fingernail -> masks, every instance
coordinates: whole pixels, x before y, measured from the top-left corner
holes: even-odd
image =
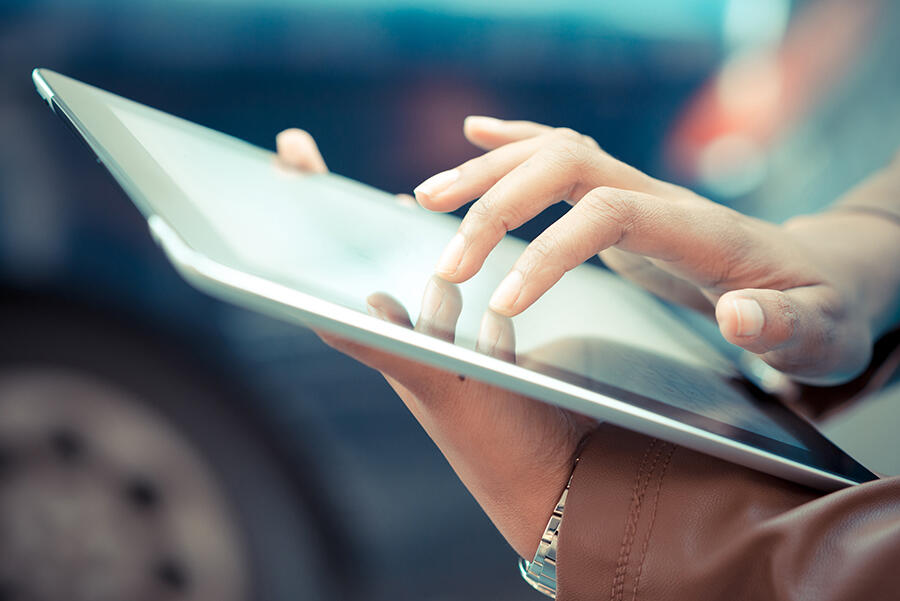
[[[751,336],[756,336],[760,334],[764,325],[765,318],[761,306],[755,300],[742,298],[739,298],[732,301],[737,318],[737,335],[746,337]]]
[[[490,307],[496,311],[502,312],[511,309],[520,295],[523,281],[522,273],[517,270],[512,270],[504,279],[497,288],[491,298],[489,303]]]
[[[417,199],[421,200],[420,195],[430,199],[442,192],[453,183],[459,179],[460,173],[458,169],[454,169],[441,172],[429,178],[417,186],[413,191]]]
[[[465,248],[466,241],[462,234],[457,233],[450,241],[442,253],[436,266],[436,272],[445,275],[453,275],[457,270],[462,259]]]
[[[485,116],[472,115],[467,117],[464,121],[464,126],[472,126],[487,129],[492,129],[497,127],[502,124],[501,120],[496,118]]]

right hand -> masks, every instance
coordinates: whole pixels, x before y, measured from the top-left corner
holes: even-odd
[[[654,232],[653,220],[672,213],[638,213],[629,231],[635,245],[660,244],[650,260],[629,248],[621,249],[619,268],[660,295],[711,309],[710,298],[717,299],[717,316],[725,337],[768,355],[770,362],[808,373],[832,373],[839,367],[851,372],[866,362],[872,331],[864,317],[869,309],[863,290],[844,289],[852,280],[846,257],[868,236],[883,235],[880,225],[859,218],[863,238],[847,242],[848,219],[828,218],[812,223],[800,220],[783,228],[747,218],[697,197],[670,200],[680,214],[692,221],[693,229],[673,233],[680,250],[690,250],[690,237],[685,234],[700,229],[702,244],[691,254],[672,255],[661,234],[672,233],[671,223]],[[552,509],[568,479],[578,441],[595,426],[593,420],[523,396],[320,332],[326,343],[381,372],[439,448],[472,494],[519,555],[531,560]],[[328,170],[311,137],[301,130],[289,130],[278,135],[278,156],[287,164],[306,171],[321,172]],[[742,287],[707,297],[682,267],[702,269],[703,265],[741,267],[729,275]],[[533,137],[545,126],[485,129],[469,121],[465,135],[482,147],[510,145],[516,136]],[[766,321],[757,336],[742,341],[740,323],[729,300],[748,296],[775,313],[764,313]],[[370,299],[372,313],[397,324],[412,327],[407,314],[387,299]],[[768,277],[770,286],[781,277],[782,286],[760,290],[753,287],[753,273]],[[811,251],[823,236],[833,243],[825,250]],[[442,200],[445,209],[460,200],[464,194]],[[729,234],[738,235],[739,245],[728,239]],[[666,263],[675,263],[676,270],[662,268]],[[668,209],[656,197],[654,206]],[[885,235],[896,235],[891,224]],[[802,280],[803,266],[811,268]],[[639,196],[623,194],[632,201]]]
[[[874,299],[858,286],[859,270],[870,270],[871,257],[858,253],[872,235],[896,236],[895,225],[871,216],[826,214],[794,220],[782,226],[751,218],[672,184],[655,179],[609,156],[591,138],[569,130],[528,122],[469,117],[464,125],[467,138],[489,152],[424,181],[415,191],[420,204],[434,211],[452,211],[475,199],[439,261],[436,273],[455,284],[473,277],[502,236],[561,200],[574,206],[530,243],[491,298],[491,308],[509,317],[523,312],[570,270],[599,253],[607,265],[660,296],[714,315],[724,339],[757,355],[777,369],[797,379],[817,383],[833,383],[853,377],[867,365],[873,343]]]

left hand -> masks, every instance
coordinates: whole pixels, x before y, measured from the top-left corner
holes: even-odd
[[[521,395],[321,332],[317,332],[324,342],[381,373],[440,449],[464,484],[505,538],[521,557],[531,560],[552,511],[571,472],[577,444],[596,424],[593,420]],[[435,277],[426,290],[416,328],[432,335],[452,336],[462,300],[451,303],[455,287]],[[278,134],[277,143],[279,158],[290,166],[307,172],[324,173],[327,168],[311,136],[304,131],[293,129]],[[370,314],[411,329],[413,325],[404,307],[386,295],[374,294],[367,299]],[[488,346],[497,350],[479,348],[482,352],[501,355],[512,350],[510,345],[497,343],[504,335],[498,326],[489,336]]]

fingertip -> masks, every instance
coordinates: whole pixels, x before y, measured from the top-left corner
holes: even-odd
[[[462,280],[457,279],[466,250],[467,244],[466,239],[462,234],[458,232],[450,240],[442,252],[435,266],[435,273],[445,280],[456,283]]]
[[[463,250],[461,258],[455,269],[445,268],[438,267],[435,271],[435,275],[448,282],[455,284],[460,284],[470,279],[480,272],[486,258],[488,252],[476,245],[466,245]],[[453,240],[446,250],[450,251],[453,244]]]
[[[298,128],[288,128],[276,134],[276,147],[279,153],[286,152],[291,153],[304,148],[312,143],[312,136],[307,132]]]
[[[422,207],[430,211],[438,212],[442,212],[440,209],[438,204],[434,202],[434,199],[426,193],[417,187],[413,192],[412,198]]]
[[[432,210],[447,210],[442,209],[438,199],[450,189],[461,177],[461,171],[457,168],[443,171],[432,176],[421,183],[413,190],[416,200],[425,208]]]
[[[412,323],[408,313],[400,302],[388,294],[381,292],[377,292],[370,295],[366,298],[366,307],[367,311],[371,316],[405,327],[412,327]]]
[[[504,121],[493,117],[477,115],[472,115],[465,118],[463,126],[463,132],[466,139],[476,146],[486,150],[490,150],[503,145],[511,141],[504,133]]]
[[[450,273],[441,271],[435,270],[435,275],[441,279],[447,282],[454,284],[460,284],[466,281],[467,277],[462,274],[460,270],[455,271]]]
[[[718,299],[715,312],[720,331],[726,340],[751,352],[759,354],[779,348],[792,339],[794,315],[789,301],[783,292],[775,290],[754,289],[728,292]]]
[[[296,168],[317,173],[327,172],[327,168],[313,137],[307,131],[297,128],[289,128],[280,132],[276,136],[276,150],[279,157],[288,164]]]
[[[290,138],[298,128],[288,128],[281,131],[276,134],[276,145],[281,146],[285,140]]]
[[[500,314],[506,316],[511,316],[515,314],[515,308],[521,296],[524,280],[523,274],[519,270],[514,269],[502,280],[491,297],[489,303],[490,308]]]
[[[512,318],[522,313],[532,305],[536,299],[527,298],[523,293],[510,304],[505,304],[498,302],[494,302],[493,297],[489,303],[488,308],[503,317]]]
[[[481,321],[476,341],[476,351],[512,362],[515,362],[515,334],[512,320],[507,316],[501,315],[494,311],[489,310],[484,313]]]
[[[458,200],[458,195],[452,194],[445,197],[432,198],[414,191],[413,198],[418,205],[429,211],[439,213],[446,213],[454,211],[465,203]]]
[[[514,317],[519,314],[523,310],[507,306],[498,306],[492,303],[489,303],[489,309],[503,317],[510,318]]]
[[[494,117],[479,115],[469,115],[464,120],[463,127],[464,131],[467,135],[471,133],[476,133],[487,130],[491,130],[492,131],[503,124],[503,121]]]

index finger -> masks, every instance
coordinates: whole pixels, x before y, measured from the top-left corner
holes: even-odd
[[[731,276],[730,269],[742,257],[754,252],[760,242],[749,235],[744,224],[738,222],[734,212],[719,205],[665,200],[653,195],[626,190],[602,187],[591,191],[577,204],[530,243],[491,298],[490,307],[503,315],[512,316],[522,312],[555,284],[566,273],[599,252],[612,246],[656,260],[669,272],[707,290],[726,284]],[[777,281],[763,281],[766,287],[775,286]]]

